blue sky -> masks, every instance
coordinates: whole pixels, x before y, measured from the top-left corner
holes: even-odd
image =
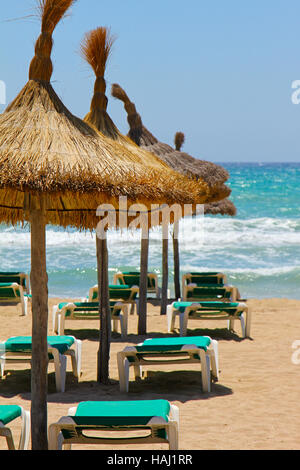
[[[292,82],[300,79],[300,0],[188,0],[184,2],[180,0],[78,0],[68,17],[54,31],[53,70],[52,84],[67,107],[81,118],[88,112],[94,80],[93,73],[78,54],[80,41],[86,32],[98,26],[109,26],[117,38],[106,73],[108,98],[111,84],[116,82],[125,88],[141,115],[146,126],[159,140],[172,144],[175,132],[179,130],[185,132],[186,140],[184,150],[194,156],[216,162],[243,161],[300,161],[299,143],[300,127],[300,106],[292,103]],[[7,84],[7,103],[14,98],[27,81],[29,64],[33,54],[34,43],[39,34],[40,24],[37,16],[22,17],[36,14],[36,0],[12,0],[2,3],[0,11],[0,79]],[[108,112],[122,132],[127,133],[128,127],[123,105],[110,97]],[[0,104],[0,113],[6,108]]]

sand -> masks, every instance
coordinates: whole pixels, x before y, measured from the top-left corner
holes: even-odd
[[[56,393],[53,366],[49,367],[48,425],[67,413],[68,408],[86,400],[166,399],[177,405],[180,411],[180,450],[211,450],[300,449],[300,321],[300,301],[284,299],[265,299],[261,300],[247,300],[252,310],[252,320],[251,339],[240,339],[240,325],[236,322],[236,333],[226,331],[226,322],[193,322],[189,324],[188,335],[208,335],[219,341],[220,376],[218,383],[213,383],[211,394],[203,394],[201,390],[201,378],[198,367],[192,365],[183,370],[181,366],[151,370],[148,378],[138,383],[131,381],[128,395],[119,393],[116,353],[127,345],[132,345],[144,340],[143,336],[137,336],[137,315],[129,317],[129,335],[126,342],[117,334],[113,335],[111,346],[110,375],[113,382],[108,386],[99,385],[96,380],[98,321],[67,321],[65,333],[73,335],[83,341],[82,358],[82,374],[78,382],[73,376],[69,362],[65,393]],[[0,404],[18,404],[30,411],[30,366],[8,365],[5,377],[0,382]],[[27,317],[22,317],[19,307],[0,307],[1,341],[11,336],[31,334],[31,311]],[[166,316],[160,316],[158,308],[149,304],[148,325],[148,337],[167,335]],[[49,334],[52,334],[52,307],[60,299],[49,299]],[[17,419],[11,427],[17,440],[21,425]],[[150,449],[144,446],[126,446],[122,449]],[[6,448],[5,438],[0,438],[0,450]],[[168,449],[165,445],[159,444],[151,447],[151,449]],[[293,346],[295,340],[299,340],[299,355]],[[96,450],[97,446],[86,446]]]

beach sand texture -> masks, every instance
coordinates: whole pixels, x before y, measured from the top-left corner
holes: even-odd
[[[69,362],[65,393],[56,393],[53,366],[49,367],[48,424],[56,421],[62,416],[67,414],[68,408],[86,400],[113,400],[166,399],[177,405],[180,411],[180,436],[179,445],[181,450],[278,449],[300,449],[300,351],[298,356],[292,346],[295,340],[300,340],[300,300],[274,299],[248,300],[252,310],[251,339],[241,339],[239,322],[235,324],[236,334],[226,331],[226,322],[191,321],[189,325],[188,335],[208,335],[219,341],[220,378],[218,383],[212,384],[212,394],[203,394],[201,390],[201,376],[194,364],[185,368],[181,365],[151,369],[147,379],[137,383],[131,378],[129,394],[119,393],[116,353],[127,345],[133,345],[146,339],[137,335],[137,315],[129,317],[129,335],[126,342],[117,333],[112,336],[110,366],[111,386],[98,385],[96,378],[98,320],[67,321],[65,334],[70,334],[82,340],[82,374],[78,383],[72,375]],[[30,411],[30,367],[21,365],[7,365],[6,375],[0,382],[0,404],[18,404]],[[0,341],[13,336],[31,334],[31,310],[27,317],[20,316],[22,310],[18,307],[0,307],[0,318],[1,326]],[[167,318],[159,315],[159,309],[148,304],[148,338],[167,335]],[[168,449],[165,445],[147,446],[143,445],[125,446],[121,449]],[[52,307],[61,300],[52,298],[49,301],[49,334],[52,334]],[[20,421],[16,420],[11,426],[17,442],[20,429]],[[114,449],[107,446],[86,446],[85,449]],[[0,450],[7,448],[5,438],[0,438]]]

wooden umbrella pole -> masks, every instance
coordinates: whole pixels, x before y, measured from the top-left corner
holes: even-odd
[[[99,383],[109,384],[109,367],[110,349],[111,327],[111,317],[109,301],[109,291],[108,268],[108,253],[106,232],[102,239],[96,237],[97,262],[98,274],[98,291],[99,303],[100,325],[100,333],[98,354],[97,377]]]
[[[38,209],[31,210],[31,273],[30,277],[32,296],[32,351],[31,374],[31,422],[32,450],[47,450],[48,446],[47,435],[47,376],[48,358],[47,343],[48,321],[48,280],[46,268],[46,228],[43,211]]]
[[[140,272],[139,298],[138,309],[138,334],[143,335],[147,334],[147,294],[148,276],[147,278],[148,270],[149,241],[149,229],[142,229],[141,242]]]
[[[162,281],[161,304],[161,309],[160,313],[161,315],[165,315],[166,313],[168,297],[168,229],[164,227],[163,226],[162,232],[163,236],[162,245]]]
[[[173,233],[173,246],[174,268],[174,280],[175,298],[177,299],[181,298],[180,279],[180,265],[179,244],[178,236],[179,228],[179,222],[174,222]]]

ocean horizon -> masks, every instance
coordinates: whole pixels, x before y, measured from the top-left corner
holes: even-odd
[[[254,163],[220,162],[230,173],[228,184],[232,190],[230,198],[236,206],[238,214],[234,217],[207,215],[201,223],[201,234],[195,230],[195,221],[190,218],[180,223],[185,238],[180,239],[180,262],[181,274],[190,271],[220,271],[227,274],[229,284],[237,285],[243,297],[260,299],[274,297],[300,299],[300,162],[260,162]],[[95,233],[91,232],[80,232],[71,228],[65,230],[59,227],[47,226],[47,268],[49,280],[49,297],[78,298],[86,296],[90,287],[97,283]],[[30,236],[29,227],[12,227],[1,224],[0,229],[0,245],[1,271],[30,271]],[[120,270],[138,270],[140,255],[140,231],[134,233],[109,231],[108,236],[109,262],[109,274],[111,283],[114,273]],[[161,285],[161,234],[159,229],[153,229],[150,236],[149,259],[149,271],[157,273]],[[170,237],[169,266],[169,287],[174,296],[172,243]]]

